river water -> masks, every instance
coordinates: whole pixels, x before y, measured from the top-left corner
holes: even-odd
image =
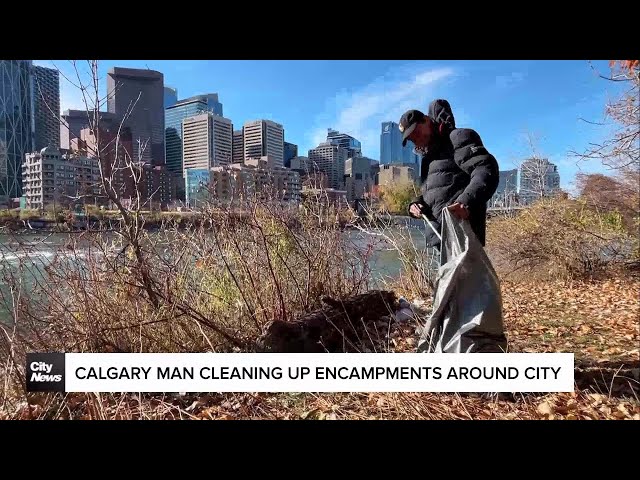
[[[0,323],[6,323],[12,317],[4,302],[10,297],[7,276],[18,273],[23,283],[23,290],[28,296],[30,287],[34,282],[34,275],[41,276],[40,281],[47,281],[47,275],[44,267],[56,257],[67,253],[65,246],[69,239],[69,234],[61,233],[45,233],[36,232],[6,235],[0,233]],[[383,231],[373,230],[368,233],[357,230],[348,230],[343,233],[355,248],[366,249],[370,244],[374,245],[369,264],[373,279],[380,281],[388,280],[398,276],[402,272],[403,264],[396,249],[385,240],[386,235],[407,246],[410,241],[419,250],[424,250],[425,239],[423,229],[413,226],[387,229]],[[72,261],[80,261],[90,253],[88,241],[85,246],[79,239]],[[28,268],[18,268],[26,264]]]

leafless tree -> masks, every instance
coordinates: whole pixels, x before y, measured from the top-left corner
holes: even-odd
[[[521,203],[529,204],[534,202],[538,199],[554,195],[559,189],[559,176],[555,175],[557,167],[541,154],[537,146],[537,141],[532,133],[527,133],[527,139],[529,156],[518,164],[518,168],[520,177],[520,184],[518,194]]]
[[[618,172],[627,173],[640,171],[640,62],[637,60],[615,61],[610,62],[611,69],[608,75],[602,74],[591,64],[594,73],[604,80],[626,87],[620,95],[608,101],[605,106],[603,122],[583,121],[605,127],[612,126],[614,130],[599,143],[590,143],[588,148],[583,152],[572,151],[571,154],[584,161],[596,160]]]

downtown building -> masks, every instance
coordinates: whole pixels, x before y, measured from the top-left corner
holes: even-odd
[[[328,189],[329,185],[328,176],[319,169],[318,165],[313,163],[307,156],[297,156],[291,159],[289,168],[299,173],[301,181],[302,188]]]
[[[351,136],[329,128],[328,131],[326,141],[327,142],[333,145],[339,146],[346,150],[347,150],[347,158],[353,158],[362,156],[361,142]]]
[[[382,186],[393,185],[401,183],[414,183],[418,180],[419,173],[416,165],[408,164],[409,165],[395,164],[382,164],[378,174],[379,185]]]
[[[301,198],[301,188],[300,175],[295,171],[278,165],[274,158],[267,157],[248,159],[242,163],[234,163],[222,166],[210,168],[209,186],[205,189],[201,187],[200,192],[206,190],[209,201],[218,205],[237,208],[249,207],[256,201],[292,206],[298,205]],[[203,197],[198,197],[199,202],[203,201]],[[204,178],[203,171],[199,175]]]
[[[397,164],[402,164],[407,165],[412,164],[420,166],[420,157],[415,153],[411,142],[408,142],[403,148],[402,143],[402,134],[399,129],[399,125],[395,122],[390,121],[382,123],[382,129],[380,137],[380,165]]]
[[[190,169],[210,169],[214,167],[232,163],[233,127],[231,120],[208,112],[183,119],[183,175],[186,179],[186,171]]]
[[[102,173],[115,190],[125,208],[139,209],[164,210],[176,199],[176,192],[177,188],[174,177],[169,174],[164,166],[155,166],[145,163],[135,161],[133,157],[133,140],[130,128],[116,126],[108,128],[102,126],[97,137],[92,129],[86,128],[81,131],[81,138],[72,145],[81,155],[92,159],[99,155],[102,162]]]
[[[75,153],[60,150],[54,147],[46,147],[39,151],[26,154],[22,167],[22,181],[26,208],[40,210],[50,207],[69,208],[79,204],[107,205],[107,199],[101,187],[101,180],[98,160],[89,158]]]
[[[372,160],[366,157],[357,157],[353,158],[348,158],[345,163],[345,189],[347,193],[347,198],[350,203],[355,201],[364,199],[369,196],[373,189],[375,184],[375,180],[372,174],[372,167],[371,169]]]
[[[531,158],[526,160],[521,164],[520,169],[519,188],[518,195],[520,203],[524,205],[528,205],[543,197],[552,196],[560,190],[560,176],[556,165],[550,162],[545,158]]]
[[[490,200],[489,207],[502,208],[507,208],[516,205],[518,200],[517,190],[518,190],[518,169],[512,169],[508,170],[499,171],[499,183],[494,194]]]
[[[164,86],[164,107],[165,109],[174,105],[178,102],[178,96],[177,89],[168,86]]]
[[[46,147],[60,148],[60,91],[59,74],[58,70],[39,66],[34,66],[32,70],[32,75],[31,79],[33,84],[32,88],[34,111],[34,150],[38,151]]]
[[[291,159],[292,159],[298,156],[298,145],[294,144],[284,141],[284,148],[283,166],[289,168],[291,163]]]
[[[242,130],[234,130],[233,133],[232,163],[243,163],[244,159],[244,138]]]
[[[327,142],[323,142],[314,149],[309,150],[308,159],[316,170],[326,175],[328,187],[340,191],[344,190],[345,163],[346,163],[348,151],[343,147]]]
[[[108,111],[116,115],[116,121],[131,130],[133,142],[133,155],[136,160],[155,166],[165,166],[165,127],[164,104],[164,77],[162,73],[151,70],[114,67],[107,73]]]
[[[183,169],[183,141],[182,122],[187,118],[206,112],[210,112],[221,117],[223,109],[222,105],[219,101],[218,94],[211,94],[198,95],[176,102],[165,109],[165,129],[166,163],[167,169],[172,173],[182,175]]]
[[[0,206],[6,205],[13,199],[22,196],[22,164],[26,154],[34,150],[33,107],[31,91],[32,87],[31,77],[32,63],[28,60],[0,60]]]
[[[269,120],[258,120],[246,122],[243,127],[244,159],[267,157],[272,158],[276,166],[280,167],[284,166],[284,129],[282,125]]]
[[[99,129],[108,129],[117,128],[116,114],[108,112],[98,112],[97,123],[93,112],[88,112],[85,110],[65,110],[61,116],[59,130],[60,145],[61,149],[66,150],[71,149],[74,142],[81,138],[81,131],[86,128],[91,128],[91,123],[95,127],[96,122]]]
[[[8,205],[10,200],[22,196],[22,166],[27,154],[48,147],[58,148],[60,144],[60,100],[59,75],[58,70],[39,66],[34,66],[30,60],[0,60],[0,206]]]

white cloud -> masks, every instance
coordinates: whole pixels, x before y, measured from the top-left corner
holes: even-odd
[[[387,75],[379,78],[362,88],[351,92],[339,92],[330,101],[327,111],[316,119],[316,128],[309,134],[309,141],[313,147],[326,140],[327,128],[332,128],[355,137],[362,142],[364,155],[379,158],[379,142],[381,123],[385,121],[398,121],[403,112],[412,108],[422,109],[426,113],[428,104],[435,96],[434,87],[455,74],[453,68],[435,68],[414,73],[409,79],[398,80],[397,72],[391,72]]]

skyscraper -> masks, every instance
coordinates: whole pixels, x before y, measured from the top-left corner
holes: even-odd
[[[165,109],[177,103],[177,89],[171,87],[165,86],[164,89],[164,107]]]
[[[290,168],[290,163],[292,158],[298,157],[298,146],[294,144],[288,142],[284,142],[284,156],[283,163],[285,167]]]
[[[511,170],[499,171],[499,183],[495,193],[490,200],[490,206],[501,207],[507,207],[514,203],[518,186],[517,177],[518,169],[513,169]]]
[[[413,147],[411,142],[407,142],[406,146],[402,147],[402,134],[399,129],[399,125],[394,122],[391,121],[382,123],[382,129],[380,139],[380,165],[395,163],[408,164],[418,164],[420,157],[413,152]]]
[[[351,158],[358,157],[362,156],[361,145],[360,141],[351,136],[347,134],[341,133],[337,131],[332,129],[328,129],[327,137],[327,141],[333,145],[337,145],[342,147],[347,150],[347,158]]]
[[[32,73],[32,85],[35,125],[35,129],[34,150],[40,150],[46,147],[51,147],[58,148],[60,145],[60,95],[59,74],[58,70],[34,65]]]
[[[219,97],[217,93],[211,93],[207,94],[200,95],[191,98],[199,98],[207,104],[207,111],[208,111],[222,117],[223,115],[223,105],[219,101]]]
[[[93,111],[88,113],[86,110],[65,110],[61,116],[59,131],[60,141],[60,147],[63,149],[70,149],[72,144],[73,140],[81,138],[81,133],[84,128],[88,128],[90,125],[89,115],[93,115]],[[115,114],[108,112],[99,112],[99,124],[100,128],[110,129],[117,126]]]
[[[114,67],[107,73],[108,111],[116,114],[118,121],[123,121],[122,125],[131,129],[133,140],[133,152],[134,160],[154,165],[165,165],[165,152],[164,81],[163,73],[151,70]]]
[[[531,203],[540,198],[552,195],[560,189],[560,176],[556,165],[550,162],[545,158],[531,158],[524,161],[520,167],[520,174],[519,195],[520,201],[526,205]]]
[[[31,92],[31,61],[25,60],[0,60],[0,203],[6,203],[9,198],[19,197],[22,192],[21,188],[22,178],[22,164],[26,154],[33,151],[34,136],[32,120],[33,106]]]
[[[183,169],[182,136],[182,121],[186,118],[209,111],[217,115],[222,116],[222,105],[218,100],[218,94],[206,94],[204,95],[198,95],[185,99],[179,101],[165,110],[165,131],[166,153],[166,161],[167,169],[173,173],[181,173]]]
[[[192,168],[203,169],[208,169],[216,166],[230,164],[232,160],[233,127],[231,120],[206,112],[184,119],[183,124],[183,135],[184,171]]]
[[[233,163],[243,163],[244,159],[244,139],[242,130],[235,130],[233,133],[233,151],[232,155]]]
[[[327,175],[329,188],[344,190],[345,163],[347,159],[348,150],[338,145],[333,145],[328,142],[324,142],[314,149],[309,150],[309,160],[317,170]]]
[[[282,167],[284,162],[284,129],[282,125],[269,120],[258,120],[245,123],[243,127],[244,145],[244,159],[265,157],[268,156],[274,160],[276,166]]]

